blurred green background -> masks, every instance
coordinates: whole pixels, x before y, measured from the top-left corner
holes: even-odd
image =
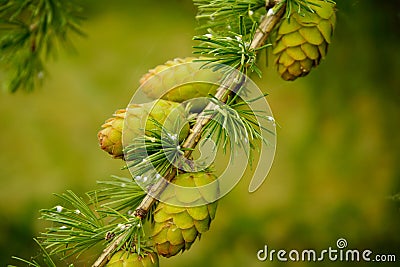
[[[244,180],[227,196],[220,201],[219,210],[210,230],[189,251],[170,259],[161,259],[161,266],[239,266],[282,266],[279,262],[258,262],[256,252],[267,244],[271,249],[322,249],[334,247],[338,238],[347,238],[349,248],[370,249],[376,253],[395,254],[400,262],[400,204],[389,198],[400,191],[400,39],[400,1],[338,0],[338,22],[334,40],[326,60],[308,76],[293,82],[285,82],[279,78],[272,66],[264,71],[263,79],[255,79],[263,90],[269,93],[268,100],[279,125],[276,158],[267,180],[259,190],[252,194],[247,193],[248,180]],[[195,9],[190,0],[154,1],[85,1],[87,21],[83,24],[89,38],[74,38],[78,55],[62,54],[47,67],[51,76],[42,89],[29,94],[20,92],[14,95],[3,92],[0,98],[1,146],[0,161],[0,264],[5,267],[12,255],[28,258],[40,253],[31,239],[44,229],[42,222],[38,220],[39,209],[54,206],[57,200],[51,195],[70,189],[82,193],[95,188],[96,180],[103,180],[112,174],[126,176],[130,174],[120,170],[122,163],[112,159],[98,148],[96,133],[100,126],[116,109],[126,106],[138,84],[138,80],[147,70],[172,58],[191,56],[195,24]],[[290,266],[310,266],[314,263],[285,263]],[[89,260],[81,259],[78,266],[90,266]],[[344,262],[328,263],[324,266],[343,266]],[[383,262],[381,266],[399,266]]]

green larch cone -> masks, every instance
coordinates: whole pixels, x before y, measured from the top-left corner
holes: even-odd
[[[182,102],[193,98],[206,97],[210,94],[215,94],[218,87],[217,85],[205,82],[193,82],[196,81],[209,81],[216,82],[221,78],[221,74],[205,68],[200,69],[201,63],[189,64],[184,63],[191,63],[198,58],[188,57],[183,59],[179,58],[169,61],[152,69],[139,80],[143,91],[147,96],[153,99],[163,98],[161,99],[177,102]],[[171,67],[175,67],[170,71],[163,71]]]
[[[115,158],[123,158],[122,145],[122,133],[124,121],[126,114],[126,109],[120,109],[114,113],[112,118],[109,118],[101,127],[103,128],[98,133],[98,138],[101,149],[107,152]]]
[[[123,137],[125,142],[127,143],[131,142],[133,138],[136,138],[144,132],[140,129],[145,129],[147,136],[151,131],[155,131],[161,134],[160,129],[152,120],[156,121],[163,126],[164,129],[168,131],[169,134],[176,135],[180,142],[184,140],[188,136],[189,130],[189,125],[187,119],[187,114],[183,106],[179,103],[160,99],[155,101],[143,104],[131,104],[128,108],[125,123],[127,123],[126,127],[124,127],[124,133]]]
[[[215,216],[217,205],[216,197],[219,193],[219,188],[217,184],[210,190],[204,191],[200,187],[216,180],[216,178],[213,174],[206,172],[199,172],[197,173],[186,173],[176,176],[172,183],[186,187],[193,187],[195,191],[188,193],[182,192],[179,188],[175,188],[171,191],[166,190],[166,195],[174,191],[174,196],[180,204],[177,206],[160,202],[154,212],[154,223],[152,231],[152,237],[155,248],[159,255],[166,257],[170,257],[189,249],[196,239],[200,238],[201,234],[209,230],[210,225]],[[196,202],[202,201],[203,204],[206,200],[215,201],[210,203],[196,206]]]
[[[313,12],[304,8],[299,12],[297,5],[292,4],[290,14],[283,18],[277,30],[277,35],[273,47],[273,53],[275,56],[275,62],[279,73],[284,80],[294,80],[298,77],[306,76],[314,66],[315,68],[327,54],[328,46],[331,42],[336,22],[335,5],[329,2],[322,0],[308,0],[309,6],[315,11]]]
[[[159,261],[158,256],[156,253],[152,252],[144,252],[144,253],[140,255],[136,253],[131,253],[126,251],[122,251],[122,250],[117,252],[112,256],[110,260],[106,265],[106,267],[158,267],[159,265]]]
[[[176,134],[180,141],[187,137],[189,130],[189,126],[186,122],[186,115],[184,109],[179,103],[163,100],[159,100],[153,102],[142,104],[131,104],[126,111],[126,109],[117,110],[114,114],[112,118],[108,119],[102,126],[102,130],[99,131],[98,138],[101,148],[110,154],[115,158],[123,158],[122,130],[124,133],[123,137],[126,142],[130,142],[133,138],[137,137],[143,133],[142,129],[146,129],[146,131],[154,130],[159,131],[159,130],[151,119],[158,121],[166,129],[173,134]],[[125,122],[128,124],[124,127]]]

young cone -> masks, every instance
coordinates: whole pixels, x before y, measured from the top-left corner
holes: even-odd
[[[119,109],[114,113],[112,118],[107,119],[105,123],[101,127],[103,128],[98,133],[98,138],[101,149],[105,151],[111,155],[115,158],[123,158],[122,145],[122,133],[124,121],[126,114],[126,109]]]
[[[207,83],[207,81],[219,81],[221,74],[205,68],[200,69],[199,67],[201,63],[192,64],[188,64],[200,58],[188,57],[183,59],[179,58],[169,61],[150,70],[140,80],[143,92],[149,97],[153,99],[163,98],[161,99],[177,102],[181,102],[195,98],[206,97],[210,94],[215,94],[218,86],[213,84]],[[170,71],[162,72],[170,67],[175,67]]]
[[[136,253],[131,253],[126,251],[122,251],[122,250],[115,253],[107,264],[106,267],[158,267],[159,265],[159,261],[158,256],[156,253],[152,252],[144,252],[146,253],[140,255]]]
[[[313,12],[305,8],[299,13],[298,7],[292,3],[291,10],[287,17],[283,19],[277,30],[277,35],[273,47],[273,53],[276,57],[275,62],[279,73],[284,80],[294,80],[298,77],[306,76],[312,68],[317,66],[327,53],[328,46],[331,42],[332,37],[336,22],[335,5],[329,2],[322,0],[308,0],[308,5],[315,11]]]
[[[216,201],[211,203],[219,193],[219,188],[217,184],[207,191],[201,190],[201,186],[208,184],[216,180],[216,178],[213,174],[205,172],[200,172],[196,173],[186,173],[176,176],[172,183],[184,187],[192,187],[197,189],[197,191],[188,193],[176,188],[171,191],[168,190],[164,191],[167,196],[173,194],[180,206],[175,206],[160,202],[154,212],[154,225],[152,231],[152,237],[155,248],[159,255],[166,257],[171,257],[182,251],[188,250],[198,237],[203,233],[209,230],[210,224],[215,216],[217,205]],[[210,204],[196,205],[196,203],[204,203],[204,200]]]
[[[159,122],[166,129],[171,132],[175,129],[175,125],[180,121],[182,128],[180,132],[176,133],[181,141],[188,135],[189,129],[189,125],[185,122],[186,118],[184,109],[179,103],[163,100],[158,100],[158,101],[142,104],[133,104],[128,107],[128,113],[126,109],[117,110],[114,114],[112,118],[108,119],[102,126],[103,129],[99,131],[98,138],[101,149],[102,149],[110,154],[115,158],[123,158],[122,135],[122,131],[124,130],[124,136],[125,140],[130,141],[134,138],[142,134],[141,129],[152,130],[159,130],[150,119],[153,119]],[[128,125],[124,128],[125,122]]]

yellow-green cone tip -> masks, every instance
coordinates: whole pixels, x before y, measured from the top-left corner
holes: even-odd
[[[123,158],[122,145],[122,135],[123,125],[126,113],[126,109],[121,109],[116,111],[113,115],[113,117],[109,119],[101,126],[103,128],[98,133],[98,138],[100,147],[115,158]]]

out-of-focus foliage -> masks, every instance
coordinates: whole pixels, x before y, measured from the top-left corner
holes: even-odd
[[[43,60],[55,55],[56,48],[59,46],[68,47],[72,46],[69,38],[71,33],[74,32],[80,35],[84,35],[80,27],[82,19],[81,8],[77,3],[71,1],[49,0],[22,0],[17,1],[11,0],[2,0],[0,3],[0,53],[2,54],[0,64],[0,71],[5,72],[6,81],[1,85],[11,92],[15,92],[20,89],[27,91],[32,91],[41,84],[46,72]]]
[[[400,234],[399,224],[400,220],[399,203],[390,198],[400,191],[400,138],[398,134],[400,117],[400,52],[397,47],[400,40],[400,5],[396,1],[342,0],[338,2],[338,18],[336,32],[326,60],[311,74],[294,82],[285,82],[280,79],[271,65],[261,79],[254,79],[269,94],[268,99],[279,125],[277,151],[275,161],[269,176],[262,188],[252,194],[247,193],[248,180],[242,182],[220,202],[218,212],[211,228],[189,252],[169,259],[160,259],[160,266],[281,266],[279,262],[266,263],[257,261],[256,253],[266,245],[273,249],[311,248],[322,249],[335,245],[337,238],[346,238],[350,248],[370,249],[376,253],[397,254],[399,260]],[[149,69],[174,57],[190,56],[195,25],[195,10],[190,0],[160,1],[86,1],[88,18],[84,26],[89,38],[73,40],[79,52],[76,56],[61,54],[58,61],[49,66],[52,76],[43,89],[31,94],[2,95],[0,99],[0,120],[2,124],[0,163],[0,263],[11,263],[11,255],[28,258],[39,253],[32,240],[45,226],[37,219],[39,209],[55,205],[56,199],[50,194],[64,192],[67,188],[82,192],[94,189],[96,180],[103,180],[112,174],[128,177],[129,172],[119,171],[121,163],[110,158],[98,148],[96,135],[102,122],[116,109],[127,105],[140,77]],[[81,259],[77,266],[89,265],[88,259]],[[287,265],[306,266],[313,264],[303,262]],[[328,263],[323,265],[342,266],[344,262]]]

